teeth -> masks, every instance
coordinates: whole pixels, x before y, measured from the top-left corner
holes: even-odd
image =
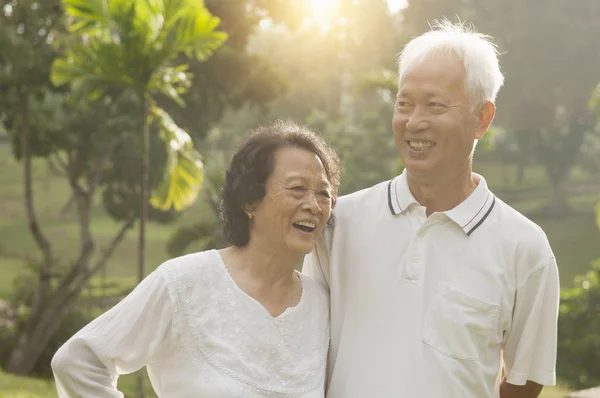
[[[411,149],[420,151],[425,150],[431,148],[434,144],[435,143],[429,141],[413,140],[409,140],[408,143]]]
[[[315,224],[311,222],[303,221],[299,221],[301,222],[296,222],[295,224],[303,226],[310,228],[316,228],[316,224]]]

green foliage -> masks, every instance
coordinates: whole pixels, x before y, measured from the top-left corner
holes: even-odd
[[[30,271],[23,273],[15,280],[13,290],[9,302],[12,307],[18,310],[18,318],[16,326],[0,326],[0,365],[4,364],[7,360],[12,348],[15,344],[19,335],[19,328],[26,319],[29,311],[29,306],[32,301],[36,284],[33,266],[30,266]],[[35,364],[31,373],[34,376],[47,378],[52,377],[52,371],[50,367],[50,362],[57,349],[67,340],[79,330],[91,321],[96,316],[89,309],[81,307],[69,313],[63,321],[59,330],[52,338]]]
[[[189,58],[189,73],[194,76],[194,83],[182,97],[186,104],[183,108],[170,102],[158,100],[161,107],[166,110],[179,125],[191,134],[196,142],[200,142],[218,122],[222,120],[228,110],[240,108],[245,105],[264,111],[280,96],[284,93],[287,87],[287,78],[281,73],[279,64],[269,54],[257,55],[249,42],[252,34],[258,30],[258,24],[268,17],[276,22],[281,21],[294,25],[291,20],[298,15],[290,15],[289,0],[234,1],[209,0],[204,3],[212,14],[221,19],[220,29],[228,34],[228,40],[206,61],[202,63]]]
[[[308,125],[315,130],[321,132],[328,142],[338,153],[342,167],[340,194],[347,194],[373,185],[383,180],[392,178],[401,172],[402,168],[398,163],[397,151],[387,124],[382,123],[382,119],[374,112],[365,112],[355,115],[356,119],[352,122],[345,118],[335,119],[316,112],[308,120]]]
[[[219,19],[210,14],[201,2],[186,0],[113,0],[109,2],[101,0],[63,0],[67,14],[76,19],[69,29],[77,34],[69,44],[65,55],[54,63],[51,80],[57,85],[71,83],[76,87],[87,86],[87,92],[102,92],[108,83],[124,84],[139,93],[159,91],[178,99],[178,91],[186,82],[184,64],[174,67],[170,64],[181,52],[198,60],[205,60],[226,40],[226,33],[214,31],[219,23]]]
[[[222,232],[222,228],[221,221],[217,215],[213,213],[209,213],[201,216],[201,220],[191,225],[180,226],[169,238],[167,244],[167,252],[173,257],[179,256],[185,254],[190,246],[195,242],[194,249],[199,250],[219,249],[226,246],[227,242]]]
[[[54,37],[60,30],[60,19],[62,14],[57,0],[35,1],[26,1],[0,0],[0,94],[0,121],[8,132],[17,132],[21,124],[21,111],[23,107],[23,101],[28,98],[31,105],[30,115],[32,119],[29,123],[32,134],[32,151],[34,155],[40,155],[47,154],[51,149],[47,144],[43,147],[37,145],[40,137],[39,129],[43,127],[46,120],[45,95],[50,84],[49,78],[50,66],[56,54],[53,44]]]
[[[600,319],[598,315],[600,311],[600,260],[595,262],[590,272],[575,279],[575,288],[563,290],[561,294],[561,299],[559,321],[558,366],[557,373],[559,377],[573,387],[579,389],[595,387],[600,385],[600,339]]]
[[[198,250],[218,249],[223,247],[228,243],[224,235],[220,215],[220,190],[224,181],[224,171],[227,166],[225,158],[229,157],[214,147],[211,151],[209,161],[205,176],[206,176],[206,181],[203,192],[205,201],[208,205],[206,210],[200,214],[197,221],[190,225],[184,225],[178,228],[169,238],[167,244],[167,251],[172,256],[179,256],[186,253],[192,248]],[[216,128],[212,135],[211,140],[218,139],[219,132]]]
[[[203,181],[203,167],[200,155],[195,149],[189,135],[174,123],[168,113],[157,107],[153,107],[151,112],[156,119],[160,127],[162,140],[169,143],[167,150],[167,161],[164,170],[164,180],[153,193],[150,202],[155,208],[165,211],[173,208],[178,212],[191,205],[195,200]]]
[[[215,31],[220,21],[207,10],[202,3],[192,0],[116,0],[108,3],[101,0],[62,0],[67,13],[73,20],[69,27],[74,34],[64,38],[64,54],[54,62],[51,75],[53,83],[58,86],[69,84],[74,92],[96,99],[104,95],[109,88],[118,87],[127,89],[134,93],[142,105],[142,112],[146,113],[144,124],[149,125],[152,120],[149,110],[161,128],[161,136],[167,149],[168,159],[164,182],[154,194],[151,203],[162,211],[172,207],[179,210],[193,202],[198,193],[202,180],[202,165],[199,154],[195,151],[188,134],[176,125],[168,114],[155,105],[157,95],[163,95],[183,106],[182,94],[189,89],[191,76],[185,63],[179,63],[177,58],[181,55],[203,62],[226,40],[226,33]]]

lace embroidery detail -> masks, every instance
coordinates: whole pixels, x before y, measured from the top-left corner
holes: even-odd
[[[267,311],[240,290],[230,277],[217,251],[213,250],[181,257],[170,261],[159,267],[165,278],[174,309],[173,327],[183,346],[195,363],[203,362],[201,356],[217,369],[249,386],[267,393],[288,394],[303,394],[323,386],[329,338],[327,295],[317,283],[302,276],[303,293],[299,303],[276,318],[271,317]]]

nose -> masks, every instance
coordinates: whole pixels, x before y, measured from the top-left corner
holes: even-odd
[[[423,111],[421,106],[416,106],[410,114],[406,123],[406,128],[409,132],[416,133],[420,131],[426,130],[428,127],[428,122]]]
[[[322,209],[319,203],[316,193],[312,191],[309,191],[305,197],[304,205],[304,209],[310,211],[312,214],[317,215],[321,213]]]

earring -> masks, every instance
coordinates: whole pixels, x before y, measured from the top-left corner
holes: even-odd
[[[251,220],[253,217],[252,213],[247,213],[248,218]]]

